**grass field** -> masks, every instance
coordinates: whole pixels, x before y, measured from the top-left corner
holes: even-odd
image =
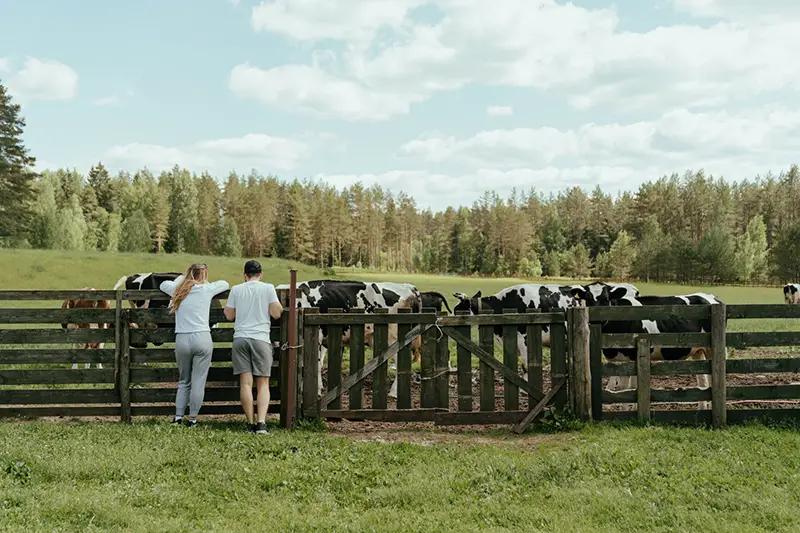
[[[407,442],[355,442],[351,439],[301,430],[290,433],[275,430],[268,436],[246,436],[233,424],[212,424],[190,429],[149,422],[125,426],[117,424],[0,424],[0,531],[215,531],[319,532],[323,531],[448,532],[496,531],[557,532],[787,532],[800,530],[800,484],[800,435],[796,431],[752,426],[717,432],[693,429],[593,426],[568,434],[484,438],[476,445],[467,434],[436,445],[426,445],[427,432],[406,433]]]

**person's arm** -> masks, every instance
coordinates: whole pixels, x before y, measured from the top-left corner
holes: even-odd
[[[231,289],[226,305],[224,309],[224,314],[227,319],[232,322],[235,321],[236,314],[235,305],[236,307],[235,298],[235,290]]]
[[[283,308],[279,301],[274,287],[270,286],[269,295],[268,293],[269,312],[270,316],[274,319],[279,319],[283,310]]]
[[[174,281],[168,280],[165,281],[160,284],[160,290],[172,297],[176,288],[184,280],[184,276],[182,275],[177,277]]]
[[[209,288],[214,295],[224,292],[229,289],[229,283],[224,280],[220,280],[209,284]]]

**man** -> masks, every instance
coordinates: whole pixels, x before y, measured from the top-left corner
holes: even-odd
[[[240,398],[250,431],[257,434],[267,434],[268,430],[265,421],[270,399],[269,382],[273,358],[273,350],[270,338],[270,317],[279,318],[283,310],[273,285],[261,281],[263,276],[261,263],[252,259],[244,265],[244,283],[235,286],[231,289],[224,313],[228,320],[235,321],[232,351],[233,374],[240,376]],[[257,389],[257,420],[254,416],[252,389],[254,375]]]

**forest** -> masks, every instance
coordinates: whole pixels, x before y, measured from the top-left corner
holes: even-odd
[[[654,178],[635,189],[613,196],[597,187],[590,192],[577,187],[546,195],[534,188],[512,192],[506,197],[488,190],[470,206],[453,206],[439,212],[421,208],[405,193],[357,184],[343,188],[310,179],[287,181],[253,171],[246,175],[213,176],[177,166],[156,175],[145,168],[112,174],[100,161],[85,174],[64,168],[35,173],[35,160],[21,139],[26,125],[20,109],[0,82],[0,247],[123,252],[181,253],[211,255],[287,258],[326,268],[347,267],[374,270],[487,276],[560,277],[703,283],[778,283],[800,279],[800,170],[796,165],[781,172],[735,181],[697,171]]]

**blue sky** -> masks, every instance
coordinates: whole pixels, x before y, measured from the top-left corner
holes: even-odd
[[[156,171],[178,164],[223,178],[230,169],[246,174],[251,168],[286,179],[312,177],[341,186],[360,181],[411,193],[422,206],[470,205],[487,187],[506,195],[512,188],[552,191],[575,185],[618,191],[671,172],[699,169],[736,180],[783,169],[795,161],[800,123],[799,3],[765,0],[756,4],[745,0],[576,1],[570,4],[553,0],[271,0],[262,2],[221,0],[140,0],[136,2],[29,0],[0,0],[0,77],[21,104],[27,121],[26,140],[40,168],[70,166],[84,172],[98,160],[115,170],[147,167]]]

